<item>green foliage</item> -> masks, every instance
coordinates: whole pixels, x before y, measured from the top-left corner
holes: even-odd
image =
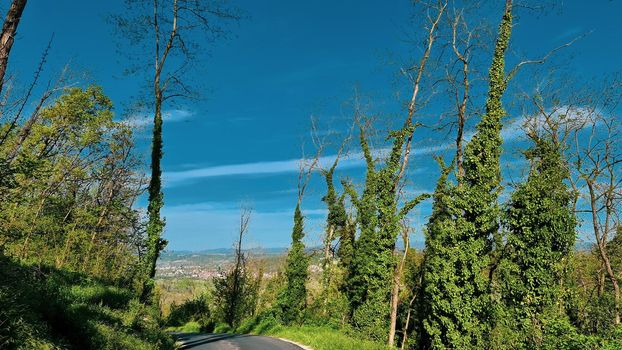
[[[172,339],[160,330],[159,320],[154,309],[146,308],[135,300],[131,292],[105,282],[91,279],[83,275],[43,266],[23,265],[5,257],[0,257],[0,300],[3,306],[0,310],[0,347],[10,349],[54,348],[66,349],[172,349]]]
[[[298,326],[289,326],[280,324],[277,319],[271,313],[265,313],[249,319],[242,324],[235,332],[239,333],[265,335],[287,339],[302,344],[306,345],[316,350],[344,350],[348,349],[373,350],[381,350],[390,349],[383,344],[362,339],[359,334],[354,333],[350,334],[342,329],[338,329],[325,326],[310,326],[306,325]]]
[[[304,324],[318,326],[330,326],[337,329],[346,326],[349,320],[348,316],[349,312],[349,301],[346,294],[342,291],[346,271],[340,266],[334,266],[331,270],[331,277],[329,285],[321,287],[321,292],[312,296],[312,301],[305,312],[304,319]]]
[[[498,196],[500,189],[501,119],[505,114],[501,101],[506,88],[505,55],[510,37],[512,25],[511,7],[507,7],[500,25],[492,62],[489,72],[490,80],[485,114],[477,125],[477,130],[471,141],[466,145],[464,163],[464,178],[458,178],[458,186],[447,186],[446,181],[446,169],[436,188],[433,214],[430,218],[426,243],[426,263],[424,281],[424,304],[423,333],[420,338],[424,348],[485,348],[486,335],[490,328],[491,309],[488,279],[484,273],[488,266],[493,241],[498,241],[500,214]]]
[[[208,303],[209,301],[207,295],[203,294],[196,298],[188,300],[179,305],[172,304],[170,308],[170,312],[166,319],[166,325],[174,327],[185,327],[186,324],[190,323],[194,323],[198,324],[200,328],[205,329],[213,328],[213,322]]]
[[[229,324],[222,322],[221,323],[217,323],[214,328],[214,333],[229,333],[233,331],[233,329]]]
[[[172,340],[161,331],[158,310],[146,307],[137,301],[135,287],[141,268],[138,258],[143,249],[143,228],[139,212],[132,207],[141,190],[140,163],[133,154],[132,132],[129,125],[113,121],[112,103],[99,87],[91,86],[86,88],[69,88],[49,105],[38,111],[33,118],[11,130],[2,125],[0,129],[9,131],[0,144],[0,159],[9,179],[0,183],[0,296],[2,306],[0,324],[9,326],[0,330],[3,348],[157,349],[172,347]]]
[[[515,331],[531,334],[540,333],[538,320],[544,311],[551,308],[563,310],[559,304],[563,292],[562,287],[564,261],[568,259],[574,245],[576,220],[571,207],[571,193],[564,182],[568,177],[568,172],[560,153],[559,147],[553,140],[536,138],[534,147],[526,152],[526,156],[531,162],[531,170],[527,181],[519,186],[512,195],[506,213],[506,223],[508,230],[506,246],[502,263],[499,269],[503,298],[506,306],[512,308],[511,317],[525,321],[517,323],[520,328]]]
[[[244,265],[236,274],[233,270],[221,272],[219,277],[214,278],[213,304],[215,305],[215,318],[225,322],[235,329],[243,319],[252,315],[255,311],[257,304],[259,284],[260,280],[259,275],[256,279]]]
[[[427,348],[438,348],[453,347],[457,348],[470,347],[471,341],[468,336],[476,331],[470,322],[476,322],[470,303],[470,299],[462,300],[462,292],[472,293],[473,289],[462,290],[468,283],[472,283],[472,272],[470,264],[463,263],[469,258],[473,258],[470,251],[464,249],[469,242],[461,243],[462,238],[458,233],[458,227],[464,219],[460,218],[460,209],[454,200],[455,188],[448,185],[447,179],[452,167],[446,167],[439,157],[442,171],[435,190],[432,214],[427,225],[426,236],[425,259],[423,267],[422,296],[420,300],[420,338],[419,342]],[[463,271],[456,271],[457,267],[462,267]]]
[[[363,150],[367,164],[365,186],[360,200],[351,185],[346,184],[345,188],[357,210],[357,224],[360,230],[360,235],[354,246],[354,253],[347,280],[347,294],[351,304],[353,325],[375,339],[384,339],[388,333],[389,299],[393,273],[396,261],[393,253],[399,229],[399,221],[415,206],[427,197],[427,195],[420,196],[409,202],[405,203],[403,208],[398,209],[397,187],[399,182],[402,162],[402,154],[406,138],[413,133],[416,126],[406,123],[402,129],[391,133],[390,137],[393,141],[391,151],[381,168],[376,169],[363,128],[360,131],[360,145]]]
[[[339,158],[337,158],[329,170],[324,172],[324,175],[327,187],[327,194],[321,199],[327,204],[328,212],[326,222],[326,233],[324,241],[324,247],[325,251],[329,256],[325,256],[322,262],[323,276],[322,284],[326,290],[331,282],[332,268],[332,260],[330,256],[333,241],[339,239],[341,244],[346,246],[339,249],[345,259],[341,261],[341,265],[349,264],[351,260],[352,251],[352,246],[354,237],[349,237],[348,226],[348,218],[345,205],[345,193],[338,198],[334,183],[334,175],[338,162]]]
[[[199,333],[203,331],[205,331],[205,329],[199,322],[193,321],[189,321],[180,326],[174,327],[169,327],[168,326],[167,331],[184,333]]]
[[[141,249],[142,228],[138,211],[131,206],[140,191],[139,161],[132,155],[133,144],[131,131],[127,125],[113,121],[112,104],[99,87],[92,86],[85,89],[77,88],[68,89],[51,105],[41,110],[39,118],[17,130],[0,147],[0,158],[15,153],[14,159],[9,160],[12,180],[9,187],[0,187],[0,245],[6,253],[24,260],[47,264],[108,279],[131,279],[138,269],[137,248]],[[28,137],[21,136],[28,131]]]
[[[279,295],[278,306],[282,314],[283,321],[288,324],[299,321],[307,305],[307,292],[306,285],[308,278],[308,273],[309,259],[305,253],[303,240],[304,236],[303,217],[299,204],[295,207],[294,220],[294,225],[292,235],[292,245],[287,257],[285,273],[286,281],[286,285]]]
[[[340,233],[340,239],[339,246],[337,252],[337,256],[339,259],[339,264],[344,270],[349,270],[354,256],[354,252],[356,229],[356,224],[349,219],[348,219],[345,226],[343,228]]]

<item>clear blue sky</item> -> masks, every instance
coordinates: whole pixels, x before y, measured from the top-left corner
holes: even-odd
[[[384,1],[263,1],[237,0],[232,3],[244,11],[249,17],[230,27],[233,38],[210,45],[211,57],[201,62],[204,99],[166,108],[164,157],[166,237],[170,242],[168,249],[196,250],[231,246],[241,201],[249,203],[255,210],[251,225],[250,245],[281,247],[289,245],[297,176],[296,159],[300,157],[302,140],[308,139],[309,117],[314,114],[321,119],[321,131],[343,130],[351,112],[347,102],[352,100],[354,88],[374,100],[373,109],[379,113],[394,113],[395,120],[401,120],[400,109],[406,81],[398,75],[400,67],[418,58],[416,46],[407,40],[418,28],[412,17],[411,2],[406,0]],[[124,58],[118,54],[112,28],[106,21],[107,14],[121,12],[123,1],[31,1],[26,8],[10,63],[12,72],[24,83],[29,80],[52,33],[54,38],[45,73],[48,78],[68,63],[74,71],[88,74],[76,80],[81,84],[100,84],[115,103],[118,118],[123,117],[123,108],[141,88],[143,81],[123,75]],[[519,11],[512,40],[513,60],[536,57],[582,33],[593,32],[559,57],[565,69],[587,79],[601,78],[608,73],[619,72],[622,52],[622,30],[618,24],[622,2],[601,0],[589,1],[572,0],[537,15],[524,10]],[[407,190],[411,194],[432,189],[439,171],[430,157],[445,141],[444,134],[422,129],[417,135],[416,153]],[[319,244],[325,210],[320,200],[324,190],[320,179],[314,179],[304,203],[310,244]],[[338,175],[360,179],[363,163],[353,158]],[[480,15],[489,17],[496,27],[502,1],[490,1]],[[149,130],[143,129],[136,132],[139,149],[148,160]],[[412,217],[416,226],[422,225],[429,210],[428,202]],[[511,145],[515,134],[510,127],[505,135],[508,140],[507,154],[512,155]],[[531,79],[528,71],[519,77],[519,82]],[[432,106],[426,113],[428,120],[437,112]],[[326,156],[334,155],[334,149],[328,149]]]

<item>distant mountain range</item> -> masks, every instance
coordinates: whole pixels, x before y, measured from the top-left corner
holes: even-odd
[[[163,252],[161,257],[166,260],[175,259],[186,256],[199,255],[224,255],[226,256],[233,255],[235,249],[231,248],[215,248],[211,249],[207,249],[195,251],[189,250],[168,250]],[[286,254],[289,248],[287,247],[272,247],[270,248],[256,248],[244,249],[245,252],[261,255],[282,255]],[[576,243],[575,248],[576,250],[583,251],[591,250],[594,244],[593,242],[580,241]],[[411,247],[421,251],[425,246],[425,241],[411,241]],[[316,247],[308,247],[307,251],[317,251],[323,249],[318,246]],[[402,248],[404,244],[398,244],[398,248]]]

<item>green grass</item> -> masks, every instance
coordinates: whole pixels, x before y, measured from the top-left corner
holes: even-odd
[[[310,326],[285,326],[278,323],[276,319],[270,316],[263,317],[260,316],[245,320],[234,332],[241,333],[271,336],[290,340],[300,344],[308,346],[316,350],[387,350],[392,349],[383,344],[371,341],[361,339],[344,331],[328,327]]]
[[[48,267],[24,265],[0,255],[0,349],[145,349],[173,349],[173,339],[161,330],[157,311],[153,308],[147,308],[137,301],[133,293],[129,290],[106,281],[96,280],[80,274]]]
[[[307,326],[285,326],[279,325],[260,334],[287,339],[305,345],[309,346],[315,350],[385,350],[390,349],[388,346],[374,342],[359,339],[334,329],[321,327]]]
[[[181,326],[175,327],[168,327],[167,326],[166,331],[171,332],[192,333],[200,333],[201,331],[201,326],[198,322],[192,321],[190,321]]]

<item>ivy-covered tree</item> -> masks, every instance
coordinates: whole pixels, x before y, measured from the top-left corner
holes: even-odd
[[[534,146],[524,154],[531,163],[531,169],[527,181],[519,186],[512,195],[506,211],[507,241],[501,272],[501,279],[504,301],[511,311],[512,318],[518,319],[519,332],[528,336],[525,340],[535,346],[541,345],[537,341],[542,337],[541,320],[544,312],[551,309],[560,310],[563,263],[568,257],[574,247],[576,219],[571,207],[571,194],[564,181],[568,179],[569,173],[557,143],[549,138],[536,137]]]
[[[292,243],[287,256],[285,271],[286,284],[279,294],[277,302],[277,310],[286,324],[289,324],[300,321],[307,305],[307,290],[306,285],[308,278],[309,257],[306,254],[303,240],[305,235],[304,230],[304,217],[301,210],[301,204],[307,186],[313,172],[317,167],[323,147],[322,143],[318,140],[314,139],[315,144],[319,146],[316,155],[306,167],[303,159],[300,163],[300,169],[298,179],[298,197],[294,213],[294,225],[292,231]]]
[[[443,348],[450,344],[457,344],[460,337],[460,331],[453,323],[453,315],[456,306],[448,296],[460,294],[461,276],[454,273],[455,266],[463,259],[458,245],[457,222],[453,219],[459,215],[459,209],[453,199],[455,187],[448,183],[448,178],[453,166],[446,166],[441,157],[437,158],[441,169],[441,175],[438,180],[433,197],[432,212],[425,231],[426,236],[421,287],[421,297],[418,304],[419,322],[418,342],[423,349],[434,348]]]
[[[351,216],[347,216],[345,225],[340,233],[339,245],[336,254],[339,260],[339,265],[347,272],[351,264],[354,254],[354,250],[356,230],[356,225]],[[342,199],[341,205],[345,208],[345,204]]]
[[[501,101],[507,85],[507,77],[505,73],[505,55],[509,42],[512,26],[512,2],[508,0],[500,24],[489,75],[489,89],[484,114],[471,141],[465,147],[463,168],[465,176],[459,176],[457,186],[439,186],[439,190],[448,192],[437,198],[437,215],[433,215],[428,226],[429,236],[434,238],[430,243],[426,242],[426,269],[424,297],[427,312],[423,317],[423,348],[486,348],[486,334],[490,328],[491,318],[489,279],[485,273],[489,265],[493,242],[498,239],[501,211],[498,202],[501,181],[500,166],[502,117],[506,114]],[[437,256],[449,259],[450,263],[440,262],[434,263]],[[437,244],[436,238],[442,243]]]
[[[436,30],[448,3],[441,1],[434,5],[427,5],[426,10],[435,13],[426,24],[426,37],[423,54],[415,68],[415,75],[412,86],[412,95],[408,104],[407,115],[401,128],[390,132],[387,138],[391,143],[389,154],[379,166],[373,156],[365,132],[365,127],[361,124],[359,141],[366,163],[366,176],[363,192],[360,198],[350,183],[345,183],[345,188],[356,210],[356,223],[360,231],[360,235],[354,246],[354,253],[347,278],[347,293],[351,308],[351,320],[353,325],[372,338],[386,340],[392,346],[393,337],[389,336],[390,330],[390,316],[391,289],[396,263],[394,252],[397,236],[400,230],[400,222],[412,209],[430,195],[424,194],[406,202],[399,208],[398,188],[408,167],[411,148],[415,129],[420,125],[413,120],[418,106],[418,97],[424,72],[436,38]]]
[[[338,155],[331,167],[323,173],[327,187],[327,193],[322,199],[326,204],[328,208],[328,212],[326,222],[326,233],[324,239],[324,255],[322,263],[323,272],[322,281],[324,289],[327,289],[331,281],[332,254],[331,253],[333,241],[341,236],[347,225],[347,215],[344,201],[345,195],[338,196],[334,183],[334,173],[338,164],[339,158]],[[344,242],[347,245],[351,242]]]
[[[428,194],[421,195],[399,207],[396,184],[399,180],[400,172],[403,163],[402,152],[407,139],[414,131],[415,125],[406,125],[401,129],[392,133],[393,143],[391,151],[381,168],[376,169],[376,164],[368,144],[363,126],[360,131],[360,142],[367,164],[367,170],[364,190],[360,200],[351,184],[345,186],[357,210],[357,221],[360,231],[360,237],[356,242],[347,282],[348,294],[352,311],[352,320],[355,326],[374,338],[383,339],[388,335],[391,285],[396,262],[394,252],[396,241],[400,228],[400,220],[412,210],[415,206],[428,197]]]
[[[152,88],[149,106],[153,108],[153,124],[151,148],[151,176],[148,188],[148,199],[147,250],[143,257],[145,277],[141,298],[144,303],[152,303],[153,291],[157,260],[168,242],[162,237],[166,221],[160,216],[164,203],[164,194],[162,190],[162,167],[161,163],[164,152],[163,129],[165,109],[171,101],[197,97],[193,88],[196,63],[208,50],[204,45],[226,34],[223,21],[240,19],[236,10],[231,10],[225,2],[175,0],[165,1],[153,1],[127,1],[124,13],[112,16],[116,29],[128,39],[130,46],[139,48],[129,54],[139,65],[130,67],[129,72],[140,73],[148,72],[147,80]],[[146,69],[143,65],[154,65]]]
[[[278,304],[281,310],[284,323],[291,323],[299,321],[306,307],[307,303],[306,299],[307,295],[306,283],[308,279],[308,272],[309,260],[305,252],[305,247],[303,242],[304,234],[304,218],[300,208],[300,204],[297,204],[294,214],[294,225],[292,233],[292,244],[287,257],[285,274],[286,280],[286,286],[279,296],[279,300]]]

